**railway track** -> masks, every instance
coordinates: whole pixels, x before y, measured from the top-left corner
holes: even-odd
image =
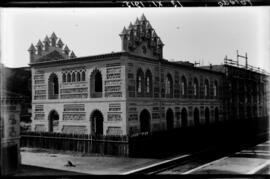
[[[126,175],[135,174],[133,175],[140,174],[138,175],[144,174],[148,175],[163,174],[171,174],[174,172],[178,174],[189,174],[192,169],[197,168],[211,162],[222,159],[235,153],[236,152],[248,147],[252,146],[262,141],[259,140],[250,144],[235,146],[226,147],[224,151],[224,146],[216,147],[210,147],[206,149],[196,152],[189,154],[184,154],[180,156],[152,165],[138,169],[125,173]],[[259,139],[262,135],[261,133],[259,137],[259,134],[258,137]],[[265,133],[264,133],[263,135],[269,135]]]
[[[205,162],[206,163],[212,160],[214,160],[223,156],[225,155],[212,148],[209,148],[195,153],[189,154],[185,154],[178,157],[176,157],[172,159],[166,160],[157,164],[149,166],[132,171],[124,174],[145,174],[149,175],[160,174],[165,171],[169,170],[176,167],[180,167],[185,165],[189,165],[192,163],[193,163],[192,167],[197,167],[193,165],[200,164],[201,164]],[[208,160],[205,159],[207,155],[208,159]],[[208,157],[211,155],[212,155],[212,157]],[[215,155],[212,154],[214,153]]]

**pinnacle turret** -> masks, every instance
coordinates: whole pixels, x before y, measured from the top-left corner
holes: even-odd
[[[56,46],[56,42],[57,38],[56,34],[53,32],[50,38],[51,40],[51,46],[54,47]]]
[[[153,29],[152,33],[152,37],[155,37],[153,38],[157,37],[157,35],[155,31]]]
[[[29,49],[28,49],[30,56],[30,61],[33,61],[36,51],[36,49],[32,43],[31,44]]]
[[[56,34],[54,32],[52,33],[50,38],[53,39],[55,39],[56,41],[57,37]]]
[[[39,40],[36,46],[37,48],[37,54],[40,55],[42,54],[43,46],[44,46],[41,41],[42,40]]]
[[[164,45],[160,38],[158,36],[157,43],[157,44],[163,46]]]
[[[50,42],[50,41],[47,35],[45,36],[47,37],[45,37],[43,42],[45,43],[46,42]]]
[[[61,39],[60,37],[57,43],[57,46],[62,49],[62,48],[64,45]]]
[[[133,28],[132,22],[131,21],[128,28],[129,30]]]
[[[73,59],[71,58],[76,58],[76,56],[74,52],[72,51],[71,50],[70,58]]]
[[[28,50],[30,53],[33,52],[35,53],[36,51],[36,49],[32,43],[31,44]]]
[[[146,25],[146,29],[152,29],[152,27],[150,23],[148,22]]]
[[[143,13],[140,19],[142,21],[146,21],[147,20],[144,14]]]
[[[140,25],[138,17],[137,18],[134,25]]]
[[[127,34],[127,31],[125,27],[124,27],[122,31],[121,35],[123,35]]]
[[[49,51],[50,41],[47,35],[46,36],[43,42],[44,42],[45,51],[48,51],[48,49]]]
[[[69,54],[70,50],[66,44],[64,48],[64,52],[67,56]]]
[[[42,48],[44,46],[41,41],[42,40],[39,40],[36,46],[37,47],[41,47]]]

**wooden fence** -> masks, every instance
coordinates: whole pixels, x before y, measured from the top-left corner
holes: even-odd
[[[42,148],[60,150],[68,151],[72,151],[84,153],[97,153],[106,155],[129,156],[129,152],[128,137],[126,136],[107,136],[99,135],[101,136],[96,136],[85,134],[65,134],[61,133],[39,132],[21,132],[21,147],[29,147]]]
[[[258,136],[261,134],[265,134],[261,140],[266,140],[266,136],[268,138],[269,124],[268,118],[264,118],[258,119],[239,120],[222,122],[210,125],[205,125],[194,127],[176,129],[169,131],[162,131],[150,133],[142,133],[131,136],[94,136],[86,134],[67,134],[43,132],[21,132],[21,147],[31,147],[53,149],[57,150],[72,151],[84,153],[97,153],[107,155],[111,155],[131,157],[154,157],[152,158],[165,157],[171,155],[179,154],[179,152],[191,152],[207,146],[224,146],[224,148],[229,148],[226,146],[231,146],[250,143],[259,139]]]

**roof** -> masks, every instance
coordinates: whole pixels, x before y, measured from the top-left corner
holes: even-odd
[[[207,66],[200,66],[197,68],[208,69],[206,70],[211,70],[219,72],[225,73],[225,69],[224,65],[211,65]]]

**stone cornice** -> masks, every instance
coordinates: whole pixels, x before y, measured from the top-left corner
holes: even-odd
[[[98,55],[88,56],[84,57],[80,57],[72,59],[67,59],[51,61],[38,62],[28,64],[32,67],[41,67],[53,65],[57,65],[57,66],[61,65],[80,64],[86,63],[89,62],[93,62],[108,61],[120,59],[116,57],[126,56],[131,58],[130,59],[139,61],[144,62],[148,62],[156,64],[159,63],[162,65],[185,68],[192,70],[194,70],[218,74],[225,74],[222,72],[216,71],[208,69],[200,68],[182,64],[180,64],[168,61],[169,60],[163,59],[159,60],[142,56],[137,55],[127,52],[116,52],[114,53],[110,53]]]

